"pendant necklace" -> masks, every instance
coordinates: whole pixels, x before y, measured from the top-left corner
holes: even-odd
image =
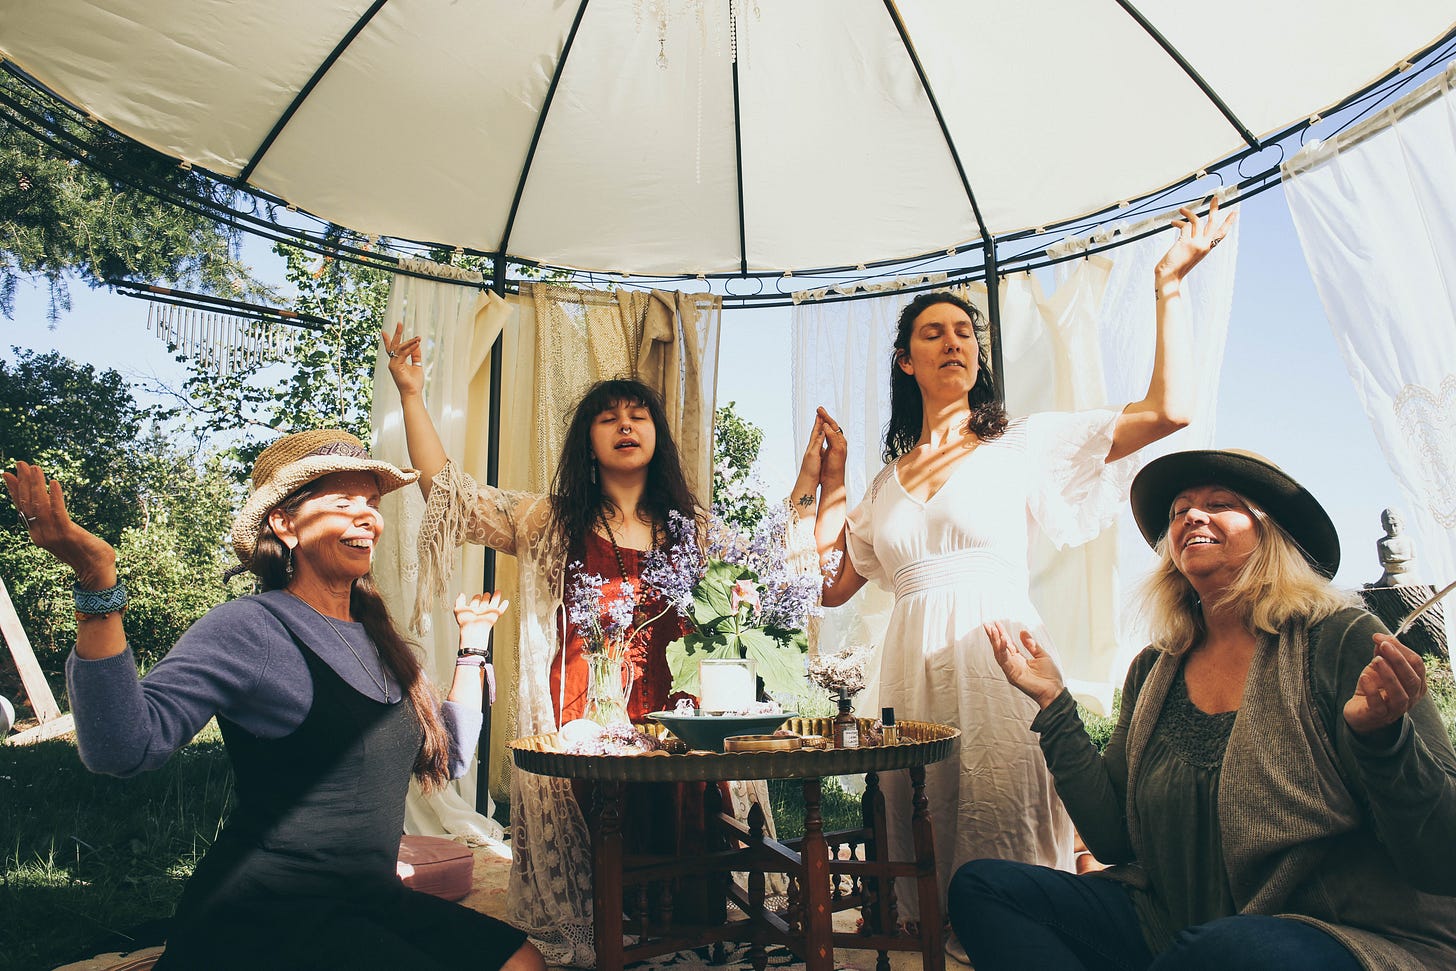
[[[384,678],[382,682],[377,678],[351,643],[328,616],[324,614],[306,600],[298,596],[299,600],[307,605],[325,621],[343,643],[359,664],[372,683],[381,690],[385,704],[391,703],[388,675],[384,668],[384,664],[376,646],[375,652],[380,664],[380,671]]]

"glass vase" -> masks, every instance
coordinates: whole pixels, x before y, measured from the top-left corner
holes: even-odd
[[[630,665],[626,664],[622,658],[612,658],[606,650],[585,654],[588,665],[588,678],[585,708],[582,717],[605,727],[631,724],[627,706],[633,683],[634,675]]]

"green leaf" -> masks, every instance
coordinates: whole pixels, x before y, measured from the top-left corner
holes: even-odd
[[[666,648],[666,657],[672,677],[670,692],[684,692],[697,696],[699,692],[698,662],[704,659],[735,659],[741,656],[737,635],[692,633],[669,643]]]
[[[804,667],[804,656],[807,652],[807,639],[801,631],[777,637],[763,630],[749,628],[739,635],[747,656],[755,662],[758,676],[763,679],[765,690],[776,699],[791,699],[801,692],[806,682]]]
[[[730,598],[732,589],[739,579],[746,578],[757,580],[756,575],[749,569],[720,560],[709,560],[704,576],[695,585],[691,619],[700,631],[715,631],[731,621],[733,611]]]

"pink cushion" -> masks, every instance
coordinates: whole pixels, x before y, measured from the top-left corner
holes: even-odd
[[[406,887],[451,901],[459,901],[471,893],[474,859],[470,849],[454,841],[438,837],[405,835],[401,841],[397,871]]]

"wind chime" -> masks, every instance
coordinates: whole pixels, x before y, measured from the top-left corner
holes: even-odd
[[[167,343],[169,347],[190,357],[201,367],[225,377],[240,369],[248,369],[288,358],[294,353],[295,336],[288,328],[238,316],[176,305],[152,302],[148,309],[147,329]]]
[[[333,322],[314,316],[245,302],[145,285],[117,281],[112,284],[120,293],[148,301],[147,330],[166,343],[169,348],[190,358],[201,368],[223,377],[271,363],[288,360],[294,355],[297,344],[297,328],[320,329],[331,327]]]

